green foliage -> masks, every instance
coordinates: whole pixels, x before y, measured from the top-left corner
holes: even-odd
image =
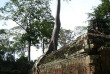
[[[1,11],[4,13],[8,13],[8,14],[4,16],[4,19],[8,17],[8,19],[11,19],[12,20],[22,27],[26,32],[27,33],[23,34],[23,39],[21,40],[25,40],[24,39],[28,41],[30,41],[28,40],[35,41],[33,42],[34,44],[36,40],[37,41],[38,41],[39,33],[41,37],[42,36],[43,36],[42,39],[45,35],[45,37],[49,35],[46,35],[50,33],[51,35],[50,31],[49,33],[45,33],[46,32],[47,32],[46,30],[45,32],[43,30],[42,32],[40,31],[45,29],[44,28],[46,27],[46,28],[48,27],[48,28],[51,27],[51,28],[53,27],[49,26],[48,25],[54,24],[53,23],[54,18],[52,17],[50,12],[49,3],[48,1],[40,0],[33,1],[21,0],[12,0],[9,2],[7,2],[5,6],[1,8]],[[47,27],[46,26],[46,24],[48,26]],[[44,27],[42,26],[45,26],[45,27]],[[12,16],[9,16],[10,15]]]
[[[87,32],[88,26],[76,26],[74,30],[74,33],[75,37],[81,36],[82,35]]]
[[[75,27],[76,28],[72,31],[73,30],[69,30],[61,28],[59,36],[59,44],[61,47],[72,42],[74,39],[81,35],[85,33],[87,29],[87,26],[79,26]]]
[[[33,62],[29,64],[24,62],[9,62],[5,61],[1,62],[0,60],[1,63],[0,68],[1,66],[0,73],[1,74],[29,74],[31,72],[29,72],[31,69],[33,65]]]
[[[93,9],[95,10],[91,13],[89,13],[90,20],[99,19],[103,19],[109,26],[110,24],[110,20],[109,22],[110,18],[110,1],[108,0],[100,0],[103,2],[99,5],[97,5],[99,6]]]
[[[1,29],[0,32],[0,34],[6,34],[5,29]]]
[[[6,61],[11,61],[9,62],[15,61],[15,59],[13,55],[11,54],[13,53],[6,52]]]
[[[73,31],[69,30],[68,30],[61,28],[59,36],[59,44],[61,47],[67,44],[71,43],[74,37]]]
[[[13,55],[15,51],[15,49],[13,49],[13,41],[10,41],[10,37],[8,31],[10,30],[2,29],[0,31],[0,57],[2,60],[9,61],[14,61],[15,60]]]
[[[51,11],[49,7],[49,2],[48,0],[44,1],[46,0],[29,0],[31,1],[27,0],[11,0],[5,4],[5,6],[0,8],[1,13],[5,14],[5,16],[1,15],[1,18],[5,20],[9,20],[10,19],[17,23],[19,26],[12,28],[10,34],[13,39],[14,39],[13,44],[11,44],[10,49],[12,49],[18,51],[22,51],[27,47],[25,46],[29,43],[28,42],[32,43],[30,45],[38,46],[41,42],[44,37],[47,39],[49,39],[51,36],[52,31],[54,22],[53,23],[54,19],[51,14]]]
[[[0,60],[3,61],[4,59],[5,52],[4,51],[0,49]]]
[[[28,58],[24,56],[21,56],[20,58],[15,61],[18,62],[26,62],[24,63],[28,62]]]

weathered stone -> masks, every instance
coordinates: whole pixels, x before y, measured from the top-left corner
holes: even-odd
[[[40,71],[39,74],[110,74],[110,43],[110,31],[108,25],[101,19],[97,19],[92,21],[94,22],[89,26],[88,31],[88,33],[78,37],[74,42],[69,45],[67,45],[63,47],[57,51],[52,53],[47,56],[40,62],[40,66],[39,67]],[[33,74],[37,73],[38,72],[33,72]]]

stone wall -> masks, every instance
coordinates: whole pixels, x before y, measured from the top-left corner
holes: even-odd
[[[52,54],[47,55],[40,61],[39,66],[36,66],[37,61],[33,67],[32,72],[31,74],[110,74],[110,58],[109,60],[110,54],[110,32],[109,28],[105,22],[103,20],[95,19],[94,21],[93,19],[93,24],[91,24],[88,28],[88,33],[81,36],[80,36],[70,44],[65,46],[58,50],[51,53]]]
[[[88,67],[89,63],[88,65],[89,61],[88,62],[89,58],[89,57],[85,55],[76,56],[72,55],[70,56],[66,59],[58,60],[57,62],[57,60],[46,64],[40,65],[39,69],[40,67],[40,74],[85,74],[90,71],[88,70],[89,68]]]
[[[96,34],[95,35],[93,34],[85,34],[81,36],[77,38],[78,39],[73,42],[73,43],[62,48],[57,51],[52,53],[44,58],[40,64],[39,69],[39,74],[110,74],[110,58],[109,60],[110,54],[109,39],[109,35],[103,35],[105,36]],[[98,40],[97,41],[97,37],[101,38],[99,39],[108,40],[108,43],[106,40],[105,46],[104,44],[99,47],[99,45],[100,40]],[[37,74],[36,67],[34,64],[33,70],[33,74]],[[94,41],[93,41],[95,37],[96,40]],[[98,42],[99,43],[99,44],[96,43],[94,42]]]
[[[40,74],[110,74],[110,58],[109,60],[110,54],[110,48],[104,48],[101,52],[99,56],[99,54],[93,55],[89,55],[82,53],[84,54],[80,53],[75,55],[73,54],[70,56],[64,59],[60,60],[55,60],[55,61],[40,65],[39,67],[40,71]],[[36,74],[36,72],[34,73]]]
[[[105,49],[104,47],[102,51],[100,51],[100,54],[92,55],[90,57],[91,63],[90,61],[90,66],[94,66],[94,71],[95,69],[94,74],[110,74],[110,58],[109,60],[110,56],[110,48],[109,47],[105,47]]]

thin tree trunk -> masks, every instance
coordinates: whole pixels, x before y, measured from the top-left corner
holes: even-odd
[[[44,54],[44,48],[45,50],[44,45],[44,38],[43,41],[42,45],[43,51]]]
[[[30,55],[31,45],[31,41],[28,41],[28,62],[30,62]]]
[[[28,41],[28,61],[30,64],[31,38],[29,37],[29,41]],[[31,26],[32,18],[31,16],[32,15],[32,8],[31,7],[32,7],[32,0],[31,0],[31,7],[29,7],[30,8],[30,19],[29,19],[29,27]],[[29,34],[31,33],[31,28],[28,28],[29,29]],[[28,26],[27,26],[28,27]],[[28,32],[27,33],[28,33]]]
[[[15,50],[14,53],[14,63],[15,61],[15,57],[16,59],[15,54]]]

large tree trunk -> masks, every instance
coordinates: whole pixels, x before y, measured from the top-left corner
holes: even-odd
[[[54,28],[52,34],[52,36],[50,44],[48,48],[47,54],[51,53],[53,51],[57,50],[58,41],[58,37],[60,29],[60,24],[61,26],[60,19],[60,0],[57,0],[57,10],[55,23]]]
[[[52,36],[50,44],[47,51],[36,61],[35,65],[34,65],[36,69],[35,73],[32,74],[36,74],[37,71],[37,74],[39,74],[39,64],[45,56],[46,55],[52,52],[53,51],[57,50],[58,41],[58,37],[60,29],[60,24],[61,26],[60,21],[60,0],[57,0],[57,10],[55,23],[54,28],[52,34]]]

